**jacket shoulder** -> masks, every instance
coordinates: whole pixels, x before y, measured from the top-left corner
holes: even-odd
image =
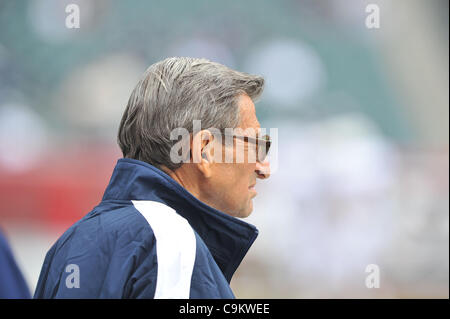
[[[130,201],[117,203],[102,203],[71,227],[60,237],[47,254],[44,263],[34,297],[41,298],[125,298],[132,293],[135,284],[145,283],[147,288],[146,296],[151,297],[154,280],[156,276],[156,244],[153,230],[142,215],[134,207],[132,203]],[[69,271],[75,267],[79,272],[79,289],[71,289],[67,284],[68,279],[73,273]]]

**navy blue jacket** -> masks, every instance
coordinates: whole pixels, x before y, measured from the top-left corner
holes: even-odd
[[[165,173],[151,165],[141,161],[130,159],[119,159],[100,204],[66,231],[47,253],[35,292],[34,298],[235,298],[229,284],[233,274],[259,233],[255,227],[241,220],[223,213],[201,202]]]
[[[11,250],[7,241],[0,230],[0,299],[27,299],[31,298],[30,291],[29,291],[21,272],[16,263]]]

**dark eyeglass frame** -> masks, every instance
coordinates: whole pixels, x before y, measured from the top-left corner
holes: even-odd
[[[272,143],[271,139],[269,135],[264,135],[259,138],[248,136],[225,134],[225,136],[230,136],[234,138],[238,138],[248,143],[249,142],[255,144],[256,146],[257,161],[261,162],[261,163],[265,160],[270,149],[271,143]]]

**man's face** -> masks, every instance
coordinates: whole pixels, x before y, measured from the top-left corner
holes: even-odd
[[[229,148],[233,147],[233,162],[228,163],[222,159],[219,163],[215,162],[211,167],[211,177],[204,192],[207,192],[208,201],[210,205],[230,215],[243,218],[249,216],[253,209],[252,199],[257,195],[255,188],[257,179],[264,179],[269,177],[268,170],[269,163],[262,163],[253,160],[248,161],[249,152],[255,152],[255,145],[250,145],[242,139],[234,138],[234,146],[223,146],[223,158],[226,151],[225,147]],[[248,95],[240,95],[238,104],[240,108],[240,114],[241,122],[239,126],[243,131],[245,136],[245,130],[255,132],[259,132],[260,124],[256,116],[254,103]],[[244,150],[243,163],[236,163],[236,150]],[[237,146],[238,142],[245,145]]]

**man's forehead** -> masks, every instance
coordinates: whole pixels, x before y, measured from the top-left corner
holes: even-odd
[[[240,119],[241,119],[239,127],[243,129],[252,128],[256,130],[257,131],[259,131],[260,125],[260,124],[256,116],[254,103],[248,95],[243,94],[239,97],[239,101],[238,104],[240,108]]]

